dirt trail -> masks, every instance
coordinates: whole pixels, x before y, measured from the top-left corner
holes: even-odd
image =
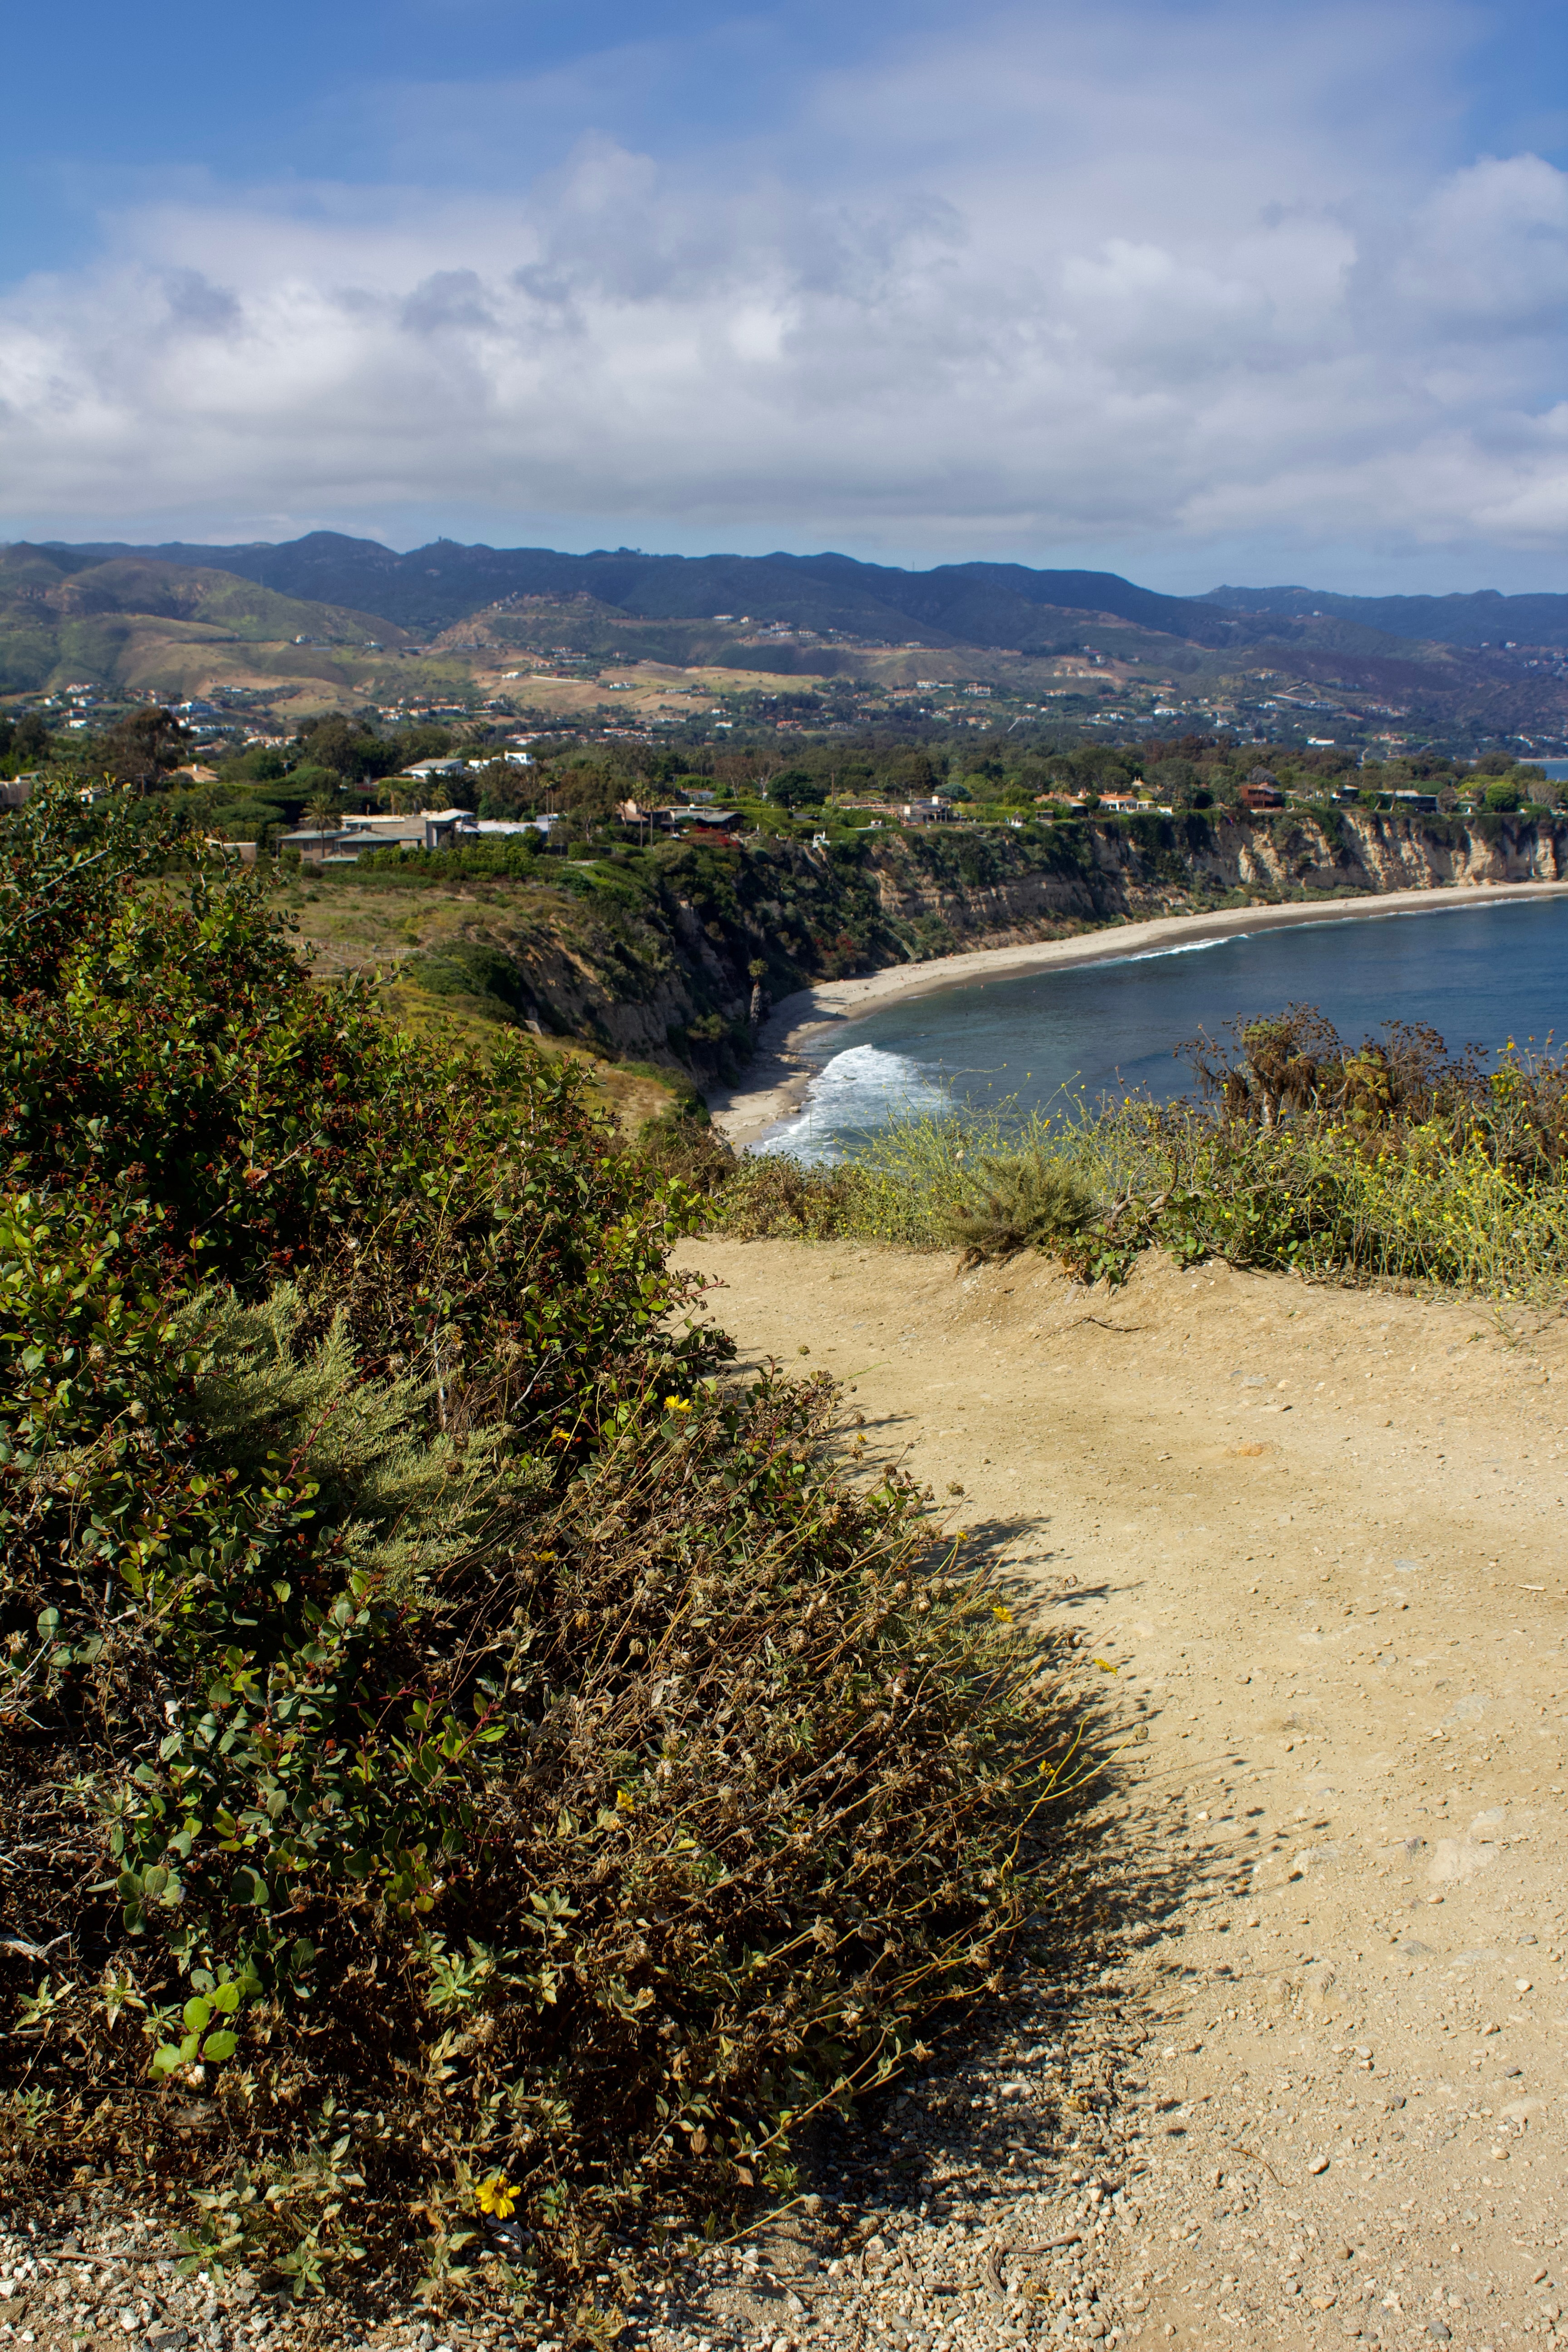
[[[1553,2336],[1568,2262],[1562,2250],[1568,2002],[1562,1962],[1568,1323],[1528,1311],[1405,1299],[1145,1259],[1121,1292],[1086,1291],[1034,1258],[959,1277],[951,1261],[854,1248],[700,1240],[681,1255],[723,1283],[710,1307],[752,1360],[770,1354],[851,1381],[878,1454],[911,1466],[994,1552],[1071,1616],[1111,1664],[1130,1739],[1105,1835],[1137,1842],[1175,1894],[1128,1936],[1124,2013],[1142,2024],[1142,2072],[1123,2083],[1127,2200],[1118,2196],[1099,2299],[1063,2288],[1038,2340],[1298,2346],[1350,2336],[1482,2347]],[[933,2338],[909,2313],[854,2322],[909,2343]]]

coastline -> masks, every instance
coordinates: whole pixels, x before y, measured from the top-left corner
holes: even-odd
[[[1410,913],[1436,913],[1481,905],[1568,897],[1567,883],[1476,884],[1458,888],[1419,888],[1305,905],[1263,906],[1111,925],[1067,939],[972,950],[925,962],[895,965],[847,980],[820,982],[779,1001],[759,1034],[755,1058],[740,1087],[712,1089],[706,1097],[714,1127],[737,1150],[761,1141],[796,1113],[821,1065],[799,1059],[805,1042],[897,1001],[945,989],[1158,951],[1172,945],[1293,924],[1321,924]]]

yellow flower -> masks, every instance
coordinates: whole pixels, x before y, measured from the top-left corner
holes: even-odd
[[[502,2220],[510,2217],[518,2200],[518,2189],[499,2173],[481,2183],[476,2194],[480,2210]]]
[[[667,1412],[689,1412],[692,1408],[689,1401],[671,1395],[665,1398],[665,1408]]]
[[[1013,1614],[1005,1605],[992,1604],[992,1614],[998,1622],[1010,1625],[1014,1621]]]

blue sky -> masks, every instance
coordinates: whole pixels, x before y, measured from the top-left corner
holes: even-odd
[[[508,544],[821,548],[916,563],[975,557],[1107,566],[1172,589],[1297,580],[1345,589],[1568,586],[1568,31],[1560,7],[1103,1],[1095,6],[810,5],[745,11],[708,0],[577,10],[446,0],[224,12],[181,3],[134,13],[93,1],[12,21],[0,185],[0,535],[237,540],[331,526],[407,545],[441,531]]]

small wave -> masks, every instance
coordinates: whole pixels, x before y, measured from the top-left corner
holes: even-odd
[[[1199,953],[1222,946],[1248,941],[1254,935],[1243,931],[1215,936],[1206,940],[1174,944],[1126,956],[1105,960],[1106,963],[1134,964],[1173,957]]]
[[[870,1045],[849,1047],[831,1058],[810,1085],[798,1116],[753,1147],[761,1153],[787,1154],[811,1163],[832,1159],[846,1135],[873,1129],[897,1115],[951,1108],[951,1095],[913,1058]]]

